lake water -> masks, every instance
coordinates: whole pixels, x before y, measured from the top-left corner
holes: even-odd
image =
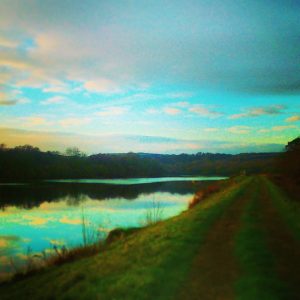
[[[168,178],[107,179],[97,180],[54,180],[41,182],[0,184],[0,276],[12,270],[13,264],[18,265],[27,259],[28,251],[32,254],[44,252],[49,256],[54,250],[54,246],[61,247],[73,247],[84,244],[82,230],[83,218],[86,225],[85,235],[90,243],[99,238],[105,238],[110,230],[120,227],[124,228],[145,226],[148,214],[156,213],[159,206],[159,218],[165,219],[178,214],[186,209],[195,192],[200,189],[206,180],[219,180],[223,177],[172,177]]]

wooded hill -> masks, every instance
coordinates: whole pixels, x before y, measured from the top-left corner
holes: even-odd
[[[249,153],[233,155],[227,154],[216,154],[206,153],[171,155],[140,153],[112,154],[99,154],[86,156],[76,148],[68,149],[65,154],[54,152],[44,152],[37,148],[29,145],[8,148],[3,145],[0,148],[0,180],[23,180],[42,179],[79,178],[119,178],[142,177],[175,176],[187,175],[220,176],[226,176],[237,175],[241,173],[252,174],[270,172],[274,170],[274,158],[278,156],[278,153]]]

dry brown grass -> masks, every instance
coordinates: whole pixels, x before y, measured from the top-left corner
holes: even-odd
[[[205,199],[211,195],[220,191],[221,190],[221,186],[217,183],[210,185],[201,190],[197,192],[196,193],[193,198],[189,204],[189,209],[193,208],[194,206],[201,202]]]

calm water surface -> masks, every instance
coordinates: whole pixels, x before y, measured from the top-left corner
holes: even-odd
[[[64,246],[73,247],[83,244],[82,225],[83,215],[87,225],[86,235],[91,242],[96,238],[105,238],[109,231],[118,227],[137,227],[145,225],[147,213],[159,204],[161,218],[165,219],[178,214],[185,210],[194,193],[204,184],[204,180],[218,180],[222,177],[172,177],[168,178],[107,179],[97,180],[55,180],[42,182],[13,184],[0,184],[0,276],[12,270],[11,259],[17,265],[25,261],[28,251],[32,254],[44,252],[51,255],[55,246],[60,247]]]

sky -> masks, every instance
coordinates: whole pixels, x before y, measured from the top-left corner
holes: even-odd
[[[228,153],[281,151],[287,142],[300,135],[300,2],[290,0],[252,0],[236,1],[230,0],[166,1],[122,1],[0,0],[0,141],[11,147],[22,144],[31,144],[45,150],[64,151],[67,147],[76,146],[88,153],[111,152],[129,152],[178,153],[217,152]]]

